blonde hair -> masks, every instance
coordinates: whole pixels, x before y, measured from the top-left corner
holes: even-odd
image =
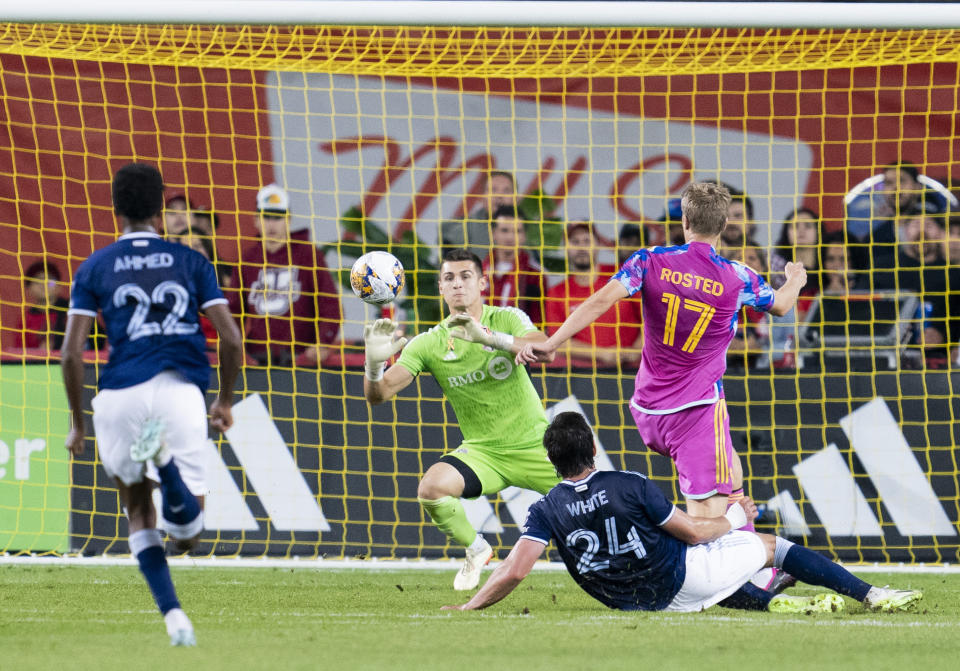
[[[691,231],[696,235],[715,236],[720,234],[726,225],[728,208],[731,201],[731,195],[725,187],[713,182],[694,182],[687,185],[682,193],[681,205],[683,214],[687,217]]]

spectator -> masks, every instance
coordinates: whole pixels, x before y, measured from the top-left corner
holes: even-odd
[[[606,284],[617,269],[612,266],[599,265],[592,225],[587,222],[573,222],[566,227],[568,277],[548,292],[546,301],[546,320],[550,335],[556,330],[576,307]],[[639,303],[634,301],[620,301],[596,319],[591,326],[577,334],[567,343],[566,354],[574,358],[609,367],[638,362],[642,345],[641,318],[639,312]]]
[[[540,267],[529,252],[523,248],[526,242],[524,223],[514,206],[504,205],[496,210],[491,222],[492,250],[483,263],[483,271],[488,279],[489,304],[504,307],[510,306],[518,307],[526,313],[535,325],[541,325],[543,321],[542,299],[544,295],[544,278]]]
[[[623,265],[631,255],[644,246],[642,231],[641,226],[635,223],[627,223],[622,225],[619,231],[617,245],[617,255],[618,267]],[[567,233],[569,239],[569,227]]]
[[[341,309],[338,292],[319,252],[312,242],[292,239],[289,228],[290,221],[289,198],[285,190],[274,183],[261,189],[257,196],[258,213],[256,223],[260,239],[245,250],[233,276],[233,290],[229,292],[231,311],[241,320],[246,337],[246,352],[261,364],[277,366],[292,366],[301,353],[310,364],[321,361],[328,352],[324,347],[335,341],[341,320]]]
[[[514,177],[510,172],[496,170],[488,173],[485,184],[485,195],[481,206],[469,215],[466,221],[445,222],[441,223],[441,255],[450,249],[467,247],[482,258],[489,252],[491,243],[491,216],[504,206],[517,207],[516,183]]]
[[[728,366],[754,367],[768,344],[770,335],[769,314],[744,307],[741,311],[736,334],[727,351]],[[764,250],[751,238],[731,244],[727,243],[721,235],[721,243],[718,252],[725,258],[742,263],[762,276],[766,276],[767,270],[764,258]],[[724,231],[730,230],[728,226]]]
[[[960,267],[960,215],[952,215],[948,221],[948,225],[947,238],[944,251],[944,255],[951,266]]]
[[[658,233],[658,240],[649,244],[670,245],[683,245],[685,241],[682,224],[682,210],[681,203],[682,199],[678,197],[668,199],[664,214],[657,221],[663,223],[663,227]]]
[[[59,350],[62,344],[69,300],[60,294],[59,283],[62,275],[56,265],[48,261],[38,260],[29,266],[24,276],[24,294],[23,310],[15,336],[15,347],[33,349],[37,348]]]
[[[936,199],[922,197],[925,191],[919,180],[919,169],[911,162],[898,162],[886,165],[882,171],[882,182],[860,193],[847,204],[847,215],[846,228],[851,240],[862,243],[882,243],[892,245],[896,240],[893,221],[903,216],[911,216],[924,211],[940,211],[942,208]]]
[[[858,276],[853,273],[849,247],[845,244],[845,239],[842,233],[824,236],[820,250],[821,270],[819,283],[821,287],[821,295],[844,296],[857,289]]]
[[[191,212],[191,224],[190,229],[198,231],[205,242],[209,242],[209,250],[212,255],[207,257],[216,269],[218,281],[222,289],[226,290],[230,288],[235,264],[223,262],[219,258],[213,240],[220,223],[219,217],[213,209],[200,208]],[[291,234],[291,240],[300,239],[299,235]],[[308,236],[301,238],[308,240]]]
[[[215,258],[214,247],[209,234],[199,228],[192,226],[179,237],[171,237],[171,240],[187,246],[203,255],[211,264]],[[202,312],[199,318],[200,326],[207,340],[207,349],[213,351],[217,350],[218,334],[216,328]]]
[[[821,225],[819,214],[809,209],[800,207],[794,210],[786,217],[782,225],[779,237],[771,254],[770,273],[771,271],[770,283],[775,288],[781,287],[784,281],[783,269],[788,262],[801,261],[808,272],[808,282],[805,290],[806,294],[815,295],[819,292],[818,284],[819,254],[818,249]]]
[[[167,236],[180,236],[189,228],[192,222],[192,213],[200,209],[185,193],[176,193],[167,199],[163,215],[164,231]]]
[[[660,221],[655,222],[627,223],[622,225],[618,235],[617,252],[618,266],[622,265],[633,253],[642,248],[668,244],[666,234],[666,225]]]
[[[209,237],[213,237],[219,225],[219,217],[212,209],[202,208],[198,208],[191,211],[190,216],[190,227],[200,230],[202,234]]]
[[[730,192],[731,198],[727,216],[727,224],[721,235],[722,242],[729,246],[749,244],[755,237],[756,225],[753,220],[754,216],[754,206],[752,200],[743,191],[722,182],[717,182]]]
[[[920,213],[900,218],[902,225],[896,229],[896,245],[872,245],[870,251],[871,263],[868,269],[872,290],[926,293],[925,285],[930,283],[933,288],[943,288],[937,281],[936,273],[930,275],[925,269],[945,265],[944,255],[946,246],[946,215]]]

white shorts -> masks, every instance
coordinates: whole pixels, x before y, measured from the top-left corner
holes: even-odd
[[[744,531],[732,531],[709,543],[687,547],[686,559],[686,576],[681,589],[664,610],[678,612],[698,612],[714,605],[731,595],[752,578],[766,563],[766,549],[763,542],[757,534]]]
[[[162,421],[165,426],[165,444],[175,459],[183,481],[195,496],[207,495],[206,475],[207,443],[208,433],[205,399],[199,388],[175,371],[164,371],[147,381],[128,388],[101,390],[92,400],[94,426],[100,458],[107,473],[129,486],[143,481],[144,475],[154,481],[160,481],[155,466],[150,460],[145,464],[131,460],[130,447],[139,437],[144,422],[150,418]]]

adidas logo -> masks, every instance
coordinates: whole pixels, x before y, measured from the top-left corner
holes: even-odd
[[[883,398],[878,397],[840,419],[839,423],[900,534],[907,536],[953,536],[957,534]],[[880,536],[884,533],[874,512],[848,468],[847,462],[836,445],[831,443],[815,454],[804,459],[792,469],[805,495],[829,536]],[[809,535],[811,531],[791,493],[784,490],[768,501],[768,509],[778,511],[783,534],[789,535]]]

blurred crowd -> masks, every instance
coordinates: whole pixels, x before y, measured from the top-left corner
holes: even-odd
[[[744,308],[728,359],[730,367],[794,369],[815,358],[822,364],[883,357],[901,367],[947,368],[957,365],[960,330],[960,208],[955,197],[940,183],[921,174],[912,163],[894,163],[855,187],[845,198],[845,219],[830,226],[810,207],[797,207],[767,229],[774,244],[758,244],[753,195],[726,184],[733,198],[717,252],[753,268],[777,288],[782,282],[785,263],[799,260],[807,268],[809,280],[794,311],[779,319]],[[336,351],[342,323],[341,293],[308,231],[290,232],[290,197],[282,187],[271,183],[257,193],[255,223],[257,235],[241,248],[239,261],[228,264],[218,258],[216,240],[219,218],[212,209],[191,201],[184,193],[175,193],[166,201],[163,236],[191,247],[214,263],[221,283],[244,332],[248,357],[263,365],[315,365]],[[668,198],[658,220],[623,223],[614,239],[604,238],[591,221],[549,222],[563,232],[548,247],[542,221],[528,215],[511,172],[495,171],[488,174],[482,204],[462,221],[439,223],[438,253],[454,247],[468,247],[482,258],[490,304],[519,307],[549,333],[556,329],[574,308],[609,280],[620,264],[641,247],[683,244],[679,198]],[[59,267],[43,258],[31,264],[24,273],[23,310],[13,344],[18,348],[57,350],[63,337],[68,292]],[[636,366],[643,345],[642,312],[639,301],[624,300],[568,344],[564,360],[575,366],[610,368]],[[103,335],[94,332],[88,345],[93,350],[103,346]],[[211,348],[215,348],[215,329],[204,323]]]

